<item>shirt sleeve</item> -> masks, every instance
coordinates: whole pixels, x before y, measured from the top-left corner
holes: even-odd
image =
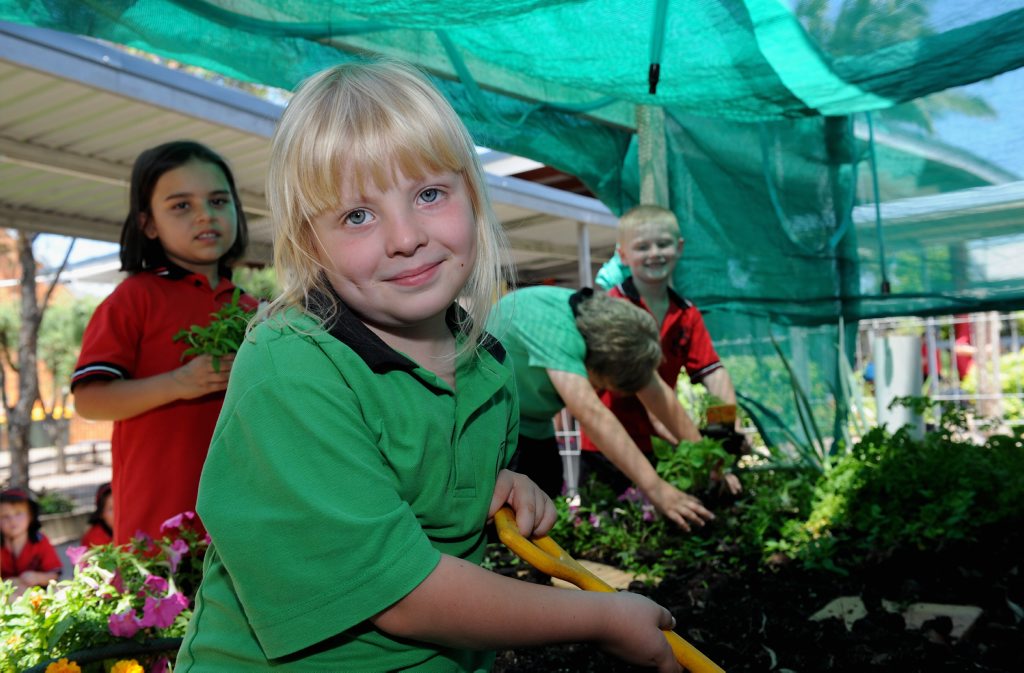
[[[586,343],[576,326],[568,300],[569,293],[560,294],[534,295],[513,303],[513,323],[516,335],[525,348],[529,366],[588,376],[585,365]]]
[[[82,347],[71,382],[71,390],[84,381],[100,379],[107,380],[131,378],[135,366],[144,314],[133,300],[132,285],[125,280],[97,308],[87,326],[82,341]]]
[[[685,366],[692,383],[698,383],[711,372],[722,367],[719,356],[715,350],[710,336],[699,310],[695,307],[690,307],[686,323],[689,340]]]
[[[407,503],[402,500],[376,440],[380,419],[362,418],[356,392],[328,364],[324,376],[313,379],[279,371],[248,386],[230,406],[226,404],[201,478],[198,508],[258,641],[269,659],[285,656],[345,631],[400,600],[431,573],[440,559]],[[269,363],[236,362],[235,366],[255,371]]]

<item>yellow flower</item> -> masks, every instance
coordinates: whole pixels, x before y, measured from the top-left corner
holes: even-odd
[[[114,665],[111,669],[110,673],[145,673],[143,668],[136,660],[132,659],[133,660],[121,660],[114,664]]]
[[[50,663],[45,670],[45,673],[81,673],[80,667],[74,662],[69,662],[66,658],[62,658],[56,662]]]

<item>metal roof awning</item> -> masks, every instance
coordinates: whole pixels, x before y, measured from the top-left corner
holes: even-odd
[[[916,246],[922,239],[941,244],[955,244],[965,240],[979,238],[979,232],[983,232],[985,238],[993,239],[1008,236],[1024,237],[1024,180],[880,203],[879,210],[885,244],[899,249],[901,241]],[[853,222],[862,233],[859,237],[862,245],[875,241],[875,206],[870,204],[854,207],[852,216]]]
[[[209,145],[230,161],[250,227],[251,242],[246,261],[267,264],[271,258],[272,238],[264,187],[271,135],[284,106],[153,63],[93,40],[0,21],[0,226],[117,242],[127,207],[127,183],[134,158],[144,149],[174,139],[189,138]],[[604,262],[614,251],[616,217],[596,199],[509,176],[487,174],[494,210],[506,228],[521,281],[527,282],[549,278],[575,285],[586,275],[578,260]]]

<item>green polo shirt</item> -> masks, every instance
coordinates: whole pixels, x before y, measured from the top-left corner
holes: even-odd
[[[197,508],[212,538],[193,617],[179,653],[176,671],[252,671],[282,668],[300,671],[489,671],[494,653],[457,650],[392,638],[367,620],[405,596],[431,573],[444,553],[479,563],[485,551],[484,526],[497,473],[515,450],[518,415],[511,372],[497,343],[460,362],[456,371],[457,390],[384,343],[344,308],[326,327],[296,310],[259,325],[236,356],[224,405],[201,478]]]
[[[532,439],[545,439],[554,436],[553,417],[565,406],[546,373],[547,369],[587,376],[585,364],[586,344],[578,330],[569,300],[574,293],[571,289],[548,286],[522,288],[505,296],[498,302],[488,321],[488,331],[501,341],[512,361],[519,398],[521,434]]]

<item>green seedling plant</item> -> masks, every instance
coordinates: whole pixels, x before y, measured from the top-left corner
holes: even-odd
[[[697,441],[683,441],[674,447],[667,442],[655,437],[652,442],[654,452],[658,460],[656,470],[661,477],[683,491],[704,491],[709,485],[712,471],[731,466],[735,459],[724,449],[720,440],[704,437]]]
[[[657,516],[654,508],[636,488],[630,488],[621,494],[615,494],[611,488],[592,477],[581,485],[578,496],[574,498],[557,498],[555,502],[559,517],[549,535],[575,558],[608,563],[641,577],[652,579],[662,576],[665,571],[663,551],[667,548],[668,530],[665,521]]]
[[[254,316],[256,312],[247,310],[239,305],[241,290],[236,288],[230,302],[217,311],[211,314],[212,321],[208,326],[193,325],[187,329],[183,329],[173,336],[175,342],[184,340],[189,345],[182,355],[182,359],[189,357],[206,354],[211,355],[213,370],[219,372],[221,358],[237,352],[244,338],[247,326]]]

